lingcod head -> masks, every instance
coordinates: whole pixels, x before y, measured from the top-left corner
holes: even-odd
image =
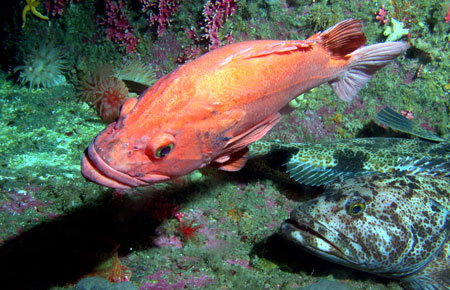
[[[426,269],[427,265],[435,262],[438,256],[442,254],[442,249],[449,248],[450,220],[450,181],[446,178],[389,174],[380,174],[354,178],[341,183],[331,184],[321,196],[302,204],[290,213],[290,218],[283,223],[281,228],[283,235],[314,254],[331,261],[374,274],[408,280],[414,280],[414,275],[422,275],[426,272],[433,274],[433,269]],[[449,258],[440,264],[441,270],[449,271]]]

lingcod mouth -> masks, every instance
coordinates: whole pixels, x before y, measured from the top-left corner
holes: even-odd
[[[289,218],[283,222],[281,229],[283,234],[298,243],[310,250],[314,252],[323,253],[334,256],[337,258],[347,260],[346,255],[332,242],[313,228],[303,223],[300,223],[293,219]],[[325,245],[329,247],[329,250],[324,247]],[[318,246],[322,243],[322,247]],[[314,241],[316,245],[311,242]]]
[[[295,232],[300,232],[306,234],[310,236],[313,236],[320,239],[325,241],[330,244],[333,244],[328,240],[324,237],[324,236],[320,234],[312,228],[304,224],[299,224],[296,220],[289,218],[284,221],[282,226],[284,227],[288,227],[289,234],[290,233]],[[283,233],[287,231],[283,228],[282,227]]]
[[[84,177],[90,181],[103,186],[120,189],[127,189],[139,186],[147,186],[154,183],[165,181],[170,179],[169,176],[154,174],[150,174],[139,177],[134,177],[119,171],[115,169],[106,163],[97,152],[94,140],[89,146],[82,159],[81,166],[81,172]]]

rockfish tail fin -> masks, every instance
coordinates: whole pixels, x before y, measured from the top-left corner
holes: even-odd
[[[358,92],[370,79],[374,73],[392,61],[408,49],[408,44],[404,42],[389,42],[387,43],[380,43],[359,48],[348,55],[351,58],[347,61],[349,63],[344,72],[335,79],[329,82],[336,94],[344,101],[350,101],[356,96]]]
[[[321,46],[331,53],[331,59],[347,59],[348,63],[343,72],[334,79],[329,82],[336,94],[344,101],[351,101],[361,88],[368,82],[374,73],[403,53],[409,46],[403,42],[395,42],[381,43],[368,46],[363,46],[367,40],[361,29],[361,24],[359,20],[353,19],[347,19],[333,26],[321,33],[313,35],[310,39],[318,40]]]

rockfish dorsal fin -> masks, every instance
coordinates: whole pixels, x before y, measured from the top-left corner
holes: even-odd
[[[304,50],[308,50],[312,48],[314,43],[312,42],[299,40],[295,41],[279,41],[263,44],[265,45],[255,45],[239,51],[225,58],[219,65],[224,65],[237,60],[256,58],[263,57],[273,54],[277,54],[288,53],[295,51]]]
[[[362,31],[362,27],[360,21],[356,19],[347,19],[329,28],[323,32],[317,35],[321,38],[320,45],[329,51],[335,56],[340,56],[342,57],[354,51],[364,45],[366,41],[366,37]],[[316,35],[312,36],[315,37]]]

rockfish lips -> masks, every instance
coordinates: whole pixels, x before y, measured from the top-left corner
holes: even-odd
[[[247,146],[265,135],[280,119],[279,111],[299,94],[328,81],[339,97],[347,101],[351,100],[376,71],[404,52],[408,46],[402,42],[382,43],[364,47],[365,39],[359,20],[348,19],[303,41],[298,40],[286,41],[265,40],[236,43],[214,50],[168,74],[143,93],[139,99],[129,99],[124,104],[118,121],[111,124],[96,137],[87,150],[82,160],[82,174],[89,180],[108,187],[121,188],[144,186],[178,177],[210,164],[223,170],[236,171],[243,167],[247,159]]]

